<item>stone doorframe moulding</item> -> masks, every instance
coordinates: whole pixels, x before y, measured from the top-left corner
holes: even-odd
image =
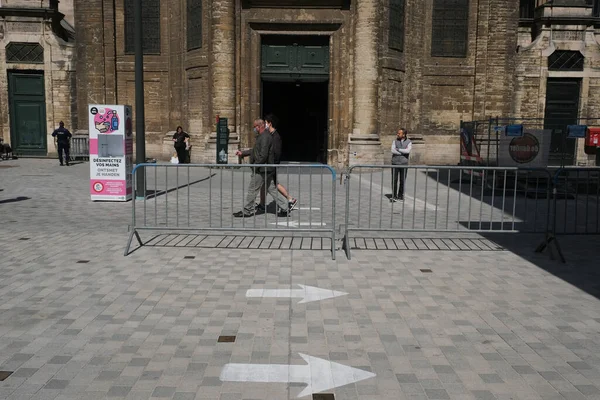
[[[242,16],[242,28],[240,46],[240,58],[247,61],[241,63],[238,71],[240,91],[237,104],[241,105],[237,116],[240,123],[240,138],[243,147],[251,145],[254,138],[250,129],[253,120],[261,116],[261,49],[262,37],[268,35],[329,36],[329,52],[328,113],[328,164],[335,167],[344,162],[343,158],[338,158],[345,150],[338,147],[346,147],[347,139],[344,134],[342,121],[346,118],[350,118],[350,107],[345,103],[352,83],[344,81],[351,79],[352,73],[347,67],[350,63],[341,60],[350,56],[343,51],[341,44],[343,39],[343,28],[345,21],[341,20],[330,23],[277,23],[254,21],[250,18],[245,22]]]

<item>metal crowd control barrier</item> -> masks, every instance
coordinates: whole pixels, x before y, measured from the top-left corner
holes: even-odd
[[[139,164],[132,170],[133,190],[131,233],[124,254],[129,254],[134,235],[141,246],[145,245],[138,234],[142,231],[183,232],[203,231],[220,232],[257,232],[298,233],[314,238],[315,233],[331,240],[331,255],[335,260],[336,171],[327,165],[236,165],[198,164]],[[253,171],[258,171],[266,167],[277,167],[277,179],[298,202],[298,207],[285,216],[280,216],[270,194],[266,195],[266,212],[256,213],[250,217],[235,217],[233,213],[242,210]],[[136,192],[138,173],[142,168],[145,172],[144,193]],[[262,176],[266,179],[266,172],[256,172]],[[323,244],[322,248],[329,247]]]
[[[448,166],[405,166],[357,165],[349,168],[346,177],[346,202],[344,248],[349,259],[351,258],[351,233],[359,231],[380,235],[391,232],[476,232],[480,233],[505,232],[547,233],[550,227],[552,182],[551,174],[546,169]],[[405,174],[404,201],[392,202],[392,170]]]
[[[73,162],[77,158],[82,158],[89,159],[89,137],[86,135],[73,135],[71,139],[70,153],[70,157]]]
[[[556,240],[556,236],[563,235],[600,234],[600,168],[595,167],[591,168],[568,167],[559,169],[555,172],[553,182],[553,213],[549,235],[544,243],[537,249],[541,253],[550,243],[555,242],[561,260],[565,263],[565,259]]]

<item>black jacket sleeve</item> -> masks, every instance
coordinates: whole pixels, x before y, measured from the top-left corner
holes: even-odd
[[[243,149],[245,150],[241,150],[241,157],[247,157],[251,155],[252,149]]]
[[[257,139],[255,146],[255,150],[254,155],[255,153],[254,162],[256,164],[268,164],[269,160],[269,156],[272,150],[272,140],[271,135],[267,133],[262,133]]]

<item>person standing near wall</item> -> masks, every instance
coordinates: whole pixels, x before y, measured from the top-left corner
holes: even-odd
[[[409,158],[412,148],[412,142],[408,138],[406,129],[400,128],[397,132],[396,140],[394,140],[391,147],[392,159],[392,165],[397,166],[407,166],[409,163]],[[396,167],[392,169],[392,189],[393,193],[389,201],[394,202],[404,200],[404,191],[407,173],[407,168]]]
[[[66,161],[66,165],[69,166],[70,156],[70,140],[72,136],[68,129],[64,128],[64,122],[60,120],[59,127],[51,134],[55,139],[55,145],[57,145],[59,162],[62,167],[63,165],[63,151],[64,153],[64,160]]]
[[[191,137],[185,132],[184,132],[181,126],[178,126],[174,135],[173,136],[174,147],[176,151],[178,159],[178,163],[181,164],[188,163],[188,152],[186,149],[186,142]]]

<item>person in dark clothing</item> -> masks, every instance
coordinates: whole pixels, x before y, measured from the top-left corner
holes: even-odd
[[[11,158],[12,149],[10,145],[8,143],[4,143],[3,138],[0,137],[0,161],[1,159],[5,159],[7,160]]]
[[[70,141],[72,134],[64,126],[64,122],[60,120],[59,127],[51,135],[55,138],[55,143],[58,148],[58,154],[60,165],[63,166],[63,151],[64,153],[64,160],[66,161],[66,165],[69,166],[70,156]]]
[[[174,135],[173,136],[174,147],[176,151],[178,159],[179,164],[189,163],[188,154],[186,147],[190,137],[186,132],[184,132],[181,126],[178,126]]]
[[[404,191],[407,172],[407,168],[405,168],[409,163],[409,158],[412,148],[412,142],[407,137],[407,133],[406,129],[402,128],[397,131],[397,138],[393,142],[391,147],[392,159],[392,165],[406,166],[404,168],[398,167],[392,169],[392,188],[393,192],[390,201],[393,202],[404,200]]]
[[[250,217],[255,215],[255,203],[256,197],[264,183],[268,192],[275,200],[280,209],[279,216],[287,216],[289,207],[286,200],[280,195],[275,186],[275,169],[272,167],[256,167],[252,169],[252,175],[250,180],[245,204],[243,210],[232,214],[236,217]],[[271,135],[266,129],[258,135],[254,146],[250,152],[249,157],[250,164],[274,164],[273,140]],[[263,123],[261,119],[254,121],[255,128]]]
[[[283,146],[280,134],[277,130],[278,122],[277,117],[272,114],[270,114],[265,117],[265,129],[270,132],[273,138],[274,164],[280,164],[282,155]],[[297,199],[292,197],[284,186],[278,182],[276,172],[274,178],[278,190],[288,201],[288,208],[290,211],[296,208],[298,203]],[[261,211],[265,209],[266,198],[266,194],[265,190],[261,190],[260,202],[258,208]]]

